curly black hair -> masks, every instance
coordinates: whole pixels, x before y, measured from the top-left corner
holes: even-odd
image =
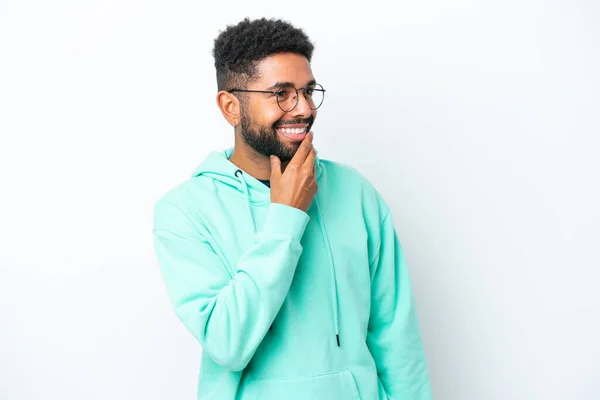
[[[263,18],[251,21],[248,17],[235,25],[229,25],[226,30],[221,32],[215,40],[213,52],[215,63],[218,90],[227,90],[235,87],[243,88],[251,81],[257,77],[257,65],[259,61],[273,54],[289,52],[305,56],[310,63],[314,47],[307,35],[300,29],[293,26],[288,22],[281,20]]]

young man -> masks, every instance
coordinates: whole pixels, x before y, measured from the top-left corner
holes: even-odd
[[[215,41],[214,53],[218,88],[217,103],[227,122],[235,128],[235,147],[210,154],[193,174],[191,179],[169,191],[155,204],[154,225],[155,248],[168,294],[178,317],[199,342],[203,349],[198,388],[198,399],[322,400],[431,399],[427,366],[405,258],[395,230],[389,208],[375,188],[353,168],[317,157],[310,131],[326,91],[315,79],[310,64],[314,47],[304,32],[281,20],[245,20],[222,31]]]

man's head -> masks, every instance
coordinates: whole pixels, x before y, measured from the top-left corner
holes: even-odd
[[[317,84],[311,70],[310,63],[314,47],[304,32],[288,23],[280,20],[263,19],[251,21],[247,18],[234,26],[229,26],[216,38],[213,52],[217,76],[218,93],[217,102],[223,114],[230,124],[234,126],[244,143],[256,152],[265,156],[276,155],[283,161],[288,161],[293,157],[305,134],[311,127],[317,114],[316,110],[324,93]]]

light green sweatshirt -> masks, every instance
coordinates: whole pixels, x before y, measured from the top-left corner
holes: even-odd
[[[318,191],[307,212],[282,204],[270,203],[270,188],[229,162],[233,147],[221,152],[212,152],[194,172],[192,178],[172,189],[156,202],[154,213],[154,241],[161,272],[175,313],[200,344],[203,350],[198,384],[198,399],[233,400],[375,400],[380,399],[425,400],[432,398],[426,361],[405,257],[394,227],[389,208],[375,188],[353,168],[339,163],[315,158]]]

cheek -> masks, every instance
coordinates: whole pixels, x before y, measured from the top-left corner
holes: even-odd
[[[272,112],[266,112],[261,115],[260,116],[261,125],[262,125],[267,128],[272,128],[274,124],[284,117],[282,113]]]
[[[252,120],[255,124],[260,125],[266,128],[272,128],[273,124],[282,119],[284,114],[279,110],[274,110],[273,107],[266,106],[264,105],[254,104],[250,111],[250,115]]]

